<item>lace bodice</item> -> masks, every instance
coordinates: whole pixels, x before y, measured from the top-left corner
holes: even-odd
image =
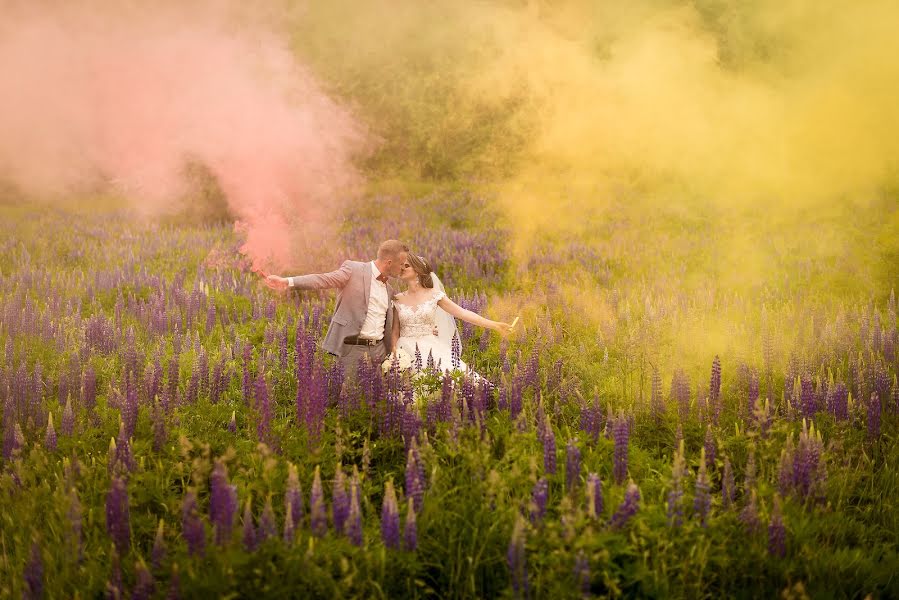
[[[397,308],[400,326],[400,337],[420,337],[436,335],[436,314],[438,302],[446,295],[438,290],[429,300],[413,306],[402,304],[398,302],[393,303]]]

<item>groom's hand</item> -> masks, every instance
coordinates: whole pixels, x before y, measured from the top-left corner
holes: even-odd
[[[289,287],[289,283],[287,278],[282,277],[275,275],[267,275],[264,281],[266,286],[277,291],[284,291]]]

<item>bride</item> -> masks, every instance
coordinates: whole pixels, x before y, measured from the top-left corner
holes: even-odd
[[[444,371],[449,371],[455,368],[466,372],[467,366],[460,358],[458,366],[453,364],[453,338],[458,335],[454,317],[478,326],[495,330],[504,336],[512,332],[512,326],[504,322],[492,321],[459,306],[447,296],[443,287],[427,260],[410,252],[401,266],[402,270],[399,276],[408,286],[407,290],[394,296],[394,313],[392,337],[394,351],[403,350],[413,358],[418,350],[422,365],[429,364],[429,355],[435,366]]]

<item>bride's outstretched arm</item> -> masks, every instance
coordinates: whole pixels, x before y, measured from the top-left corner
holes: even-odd
[[[454,317],[481,327],[492,329],[498,332],[502,335],[508,335],[511,331],[511,325],[507,323],[490,320],[483,317],[471,311],[461,307],[447,297],[443,297],[437,304],[449,314]]]

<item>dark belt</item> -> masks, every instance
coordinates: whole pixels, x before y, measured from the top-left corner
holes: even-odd
[[[382,342],[382,339],[378,340],[374,340],[361,338],[357,336],[352,336],[344,338],[342,343],[352,345],[375,346]]]

